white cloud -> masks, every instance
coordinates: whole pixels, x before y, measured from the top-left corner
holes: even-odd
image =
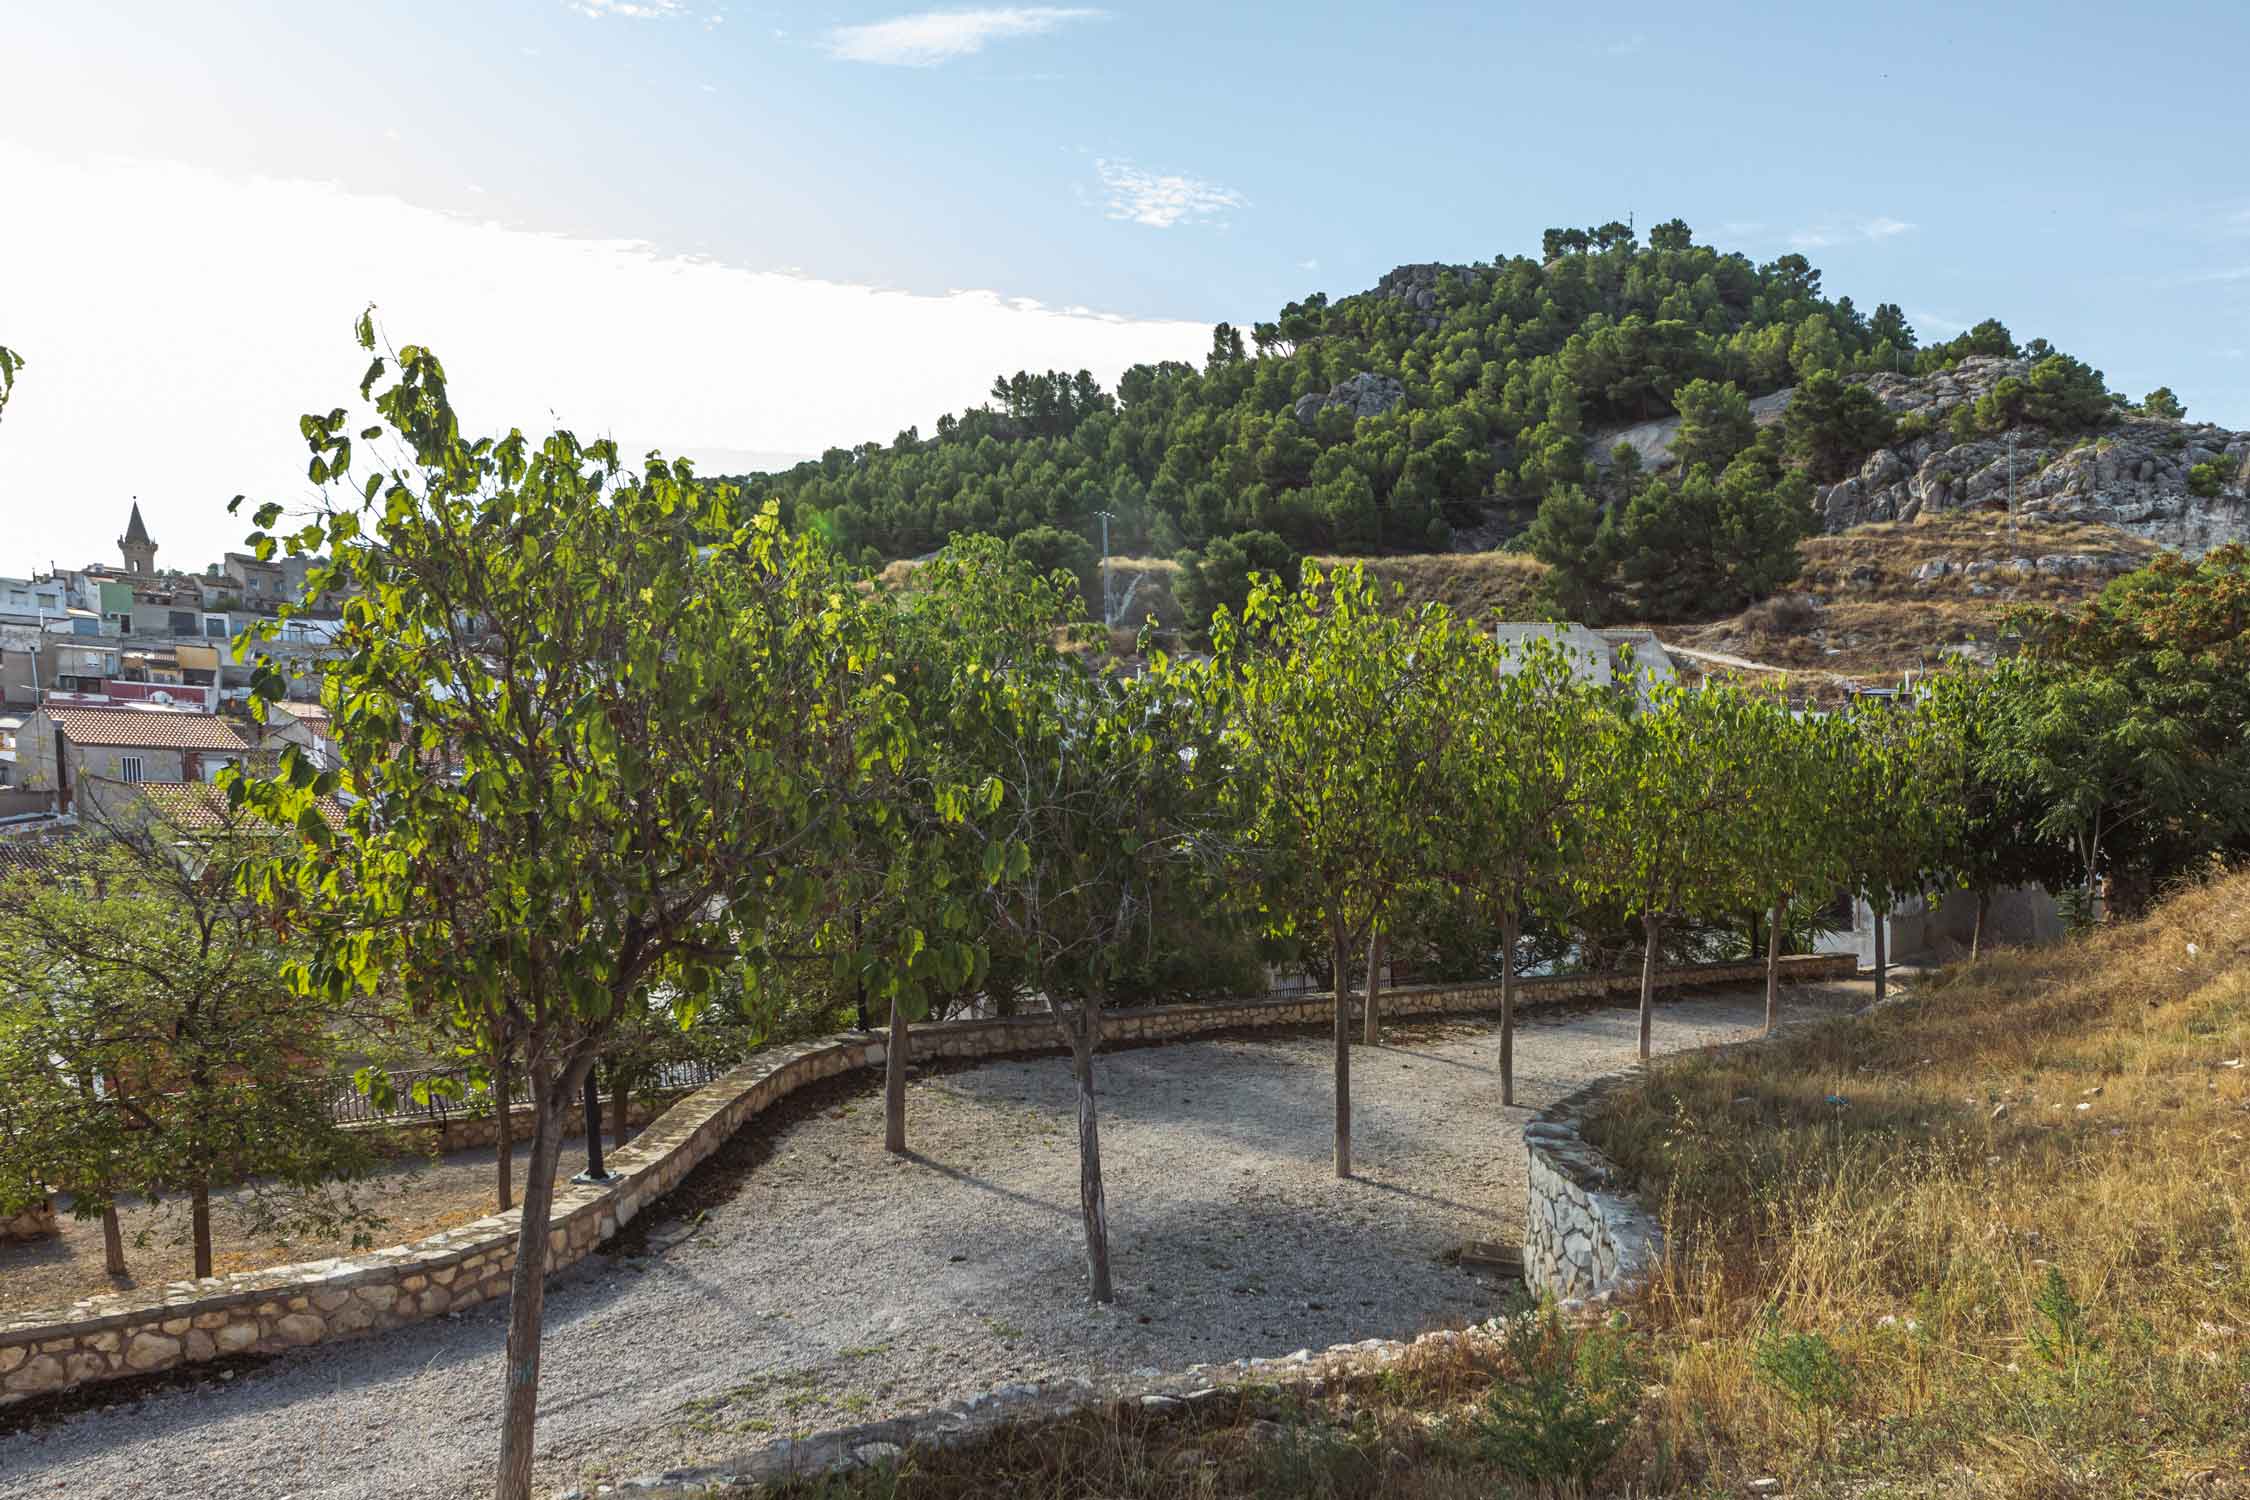
[[[1791,246],[1798,249],[1826,248],[1858,239],[1882,241],[1913,230],[1916,226],[1909,222],[1886,216],[1880,216],[1854,224],[1844,225],[1824,223],[1792,232],[1789,236]]]
[[[1162,229],[1184,222],[1223,222],[1227,211],[1247,206],[1248,200],[1239,192],[1202,179],[1184,175],[1152,173],[1123,160],[1097,159],[1095,169],[1105,191],[1105,210],[1107,218]]]
[[[238,180],[200,169],[141,162],[67,163],[0,141],[0,178],[25,221],[73,225],[71,235],[0,235],[0,286],[30,290],[10,302],[4,340],[29,358],[0,428],[0,575],[111,556],[125,498],[136,493],[168,561],[194,566],[239,543],[246,528],[223,509],[238,491],[299,506],[312,498],[297,415],[353,402],[363,363],[348,326],[370,300],[392,341],[427,343],[444,357],[463,419],[473,430],[543,432],[559,421],[585,436],[612,434],[635,460],[652,447],[696,457],[714,473],[741,466],[743,454],[806,455],[892,434],[982,401],[996,371],[1088,368],[1107,383],[1134,362],[1201,358],[1211,339],[1209,323],[1124,319],[971,289],[930,295],[734,267],[637,243],[525,232],[309,181]],[[152,249],[149,224],[207,225]]]
[[[1609,55],[1616,56],[1630,55],[1639,52],[1646,46],[1648,39],[1645,33],[1636,32],[1612,41],[1605,50]]]
[[[1318,258],[1309,258],[1297,262],[1297,269],[1308,272],[1317,272],[1321,266]]]
[[[580,15],[597,20],[609,17],[644,20],[669,18],[687,13],[684,0],[565,0],[568,8]]]
[[[1967,331],[1970,325],[1967,321],[1933,311],[1911,310],[1907,315],[1910,324],[1922,339],[1936,338],[1944,339]]]
[[[1106,13],[1093,8],[1036,6],[1028,7],[999,7],[923,12],[876,22],[834,28],[826,34],[829,52],[841,60],[884,65],[925,67],[934,66],[982,51],[989,42],[1048,33],[1068,22],[1100,18]]]

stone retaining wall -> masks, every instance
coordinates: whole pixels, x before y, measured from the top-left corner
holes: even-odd
[[[1661,1259],[1663,1239],[1660,1225],[1641,1206],[1611,1162],[1584,1140],[1578,1127],[1615,1081],[1606,1081],[1588,1087],[1544,1111],[1524,1126],[1528,1187],[1524,1257],[1525,1282],[1532,1292],[1566,1305],[1614,1300],[1630,1296],[1643,1285]]]
[[[63,1308],[0,1323],[0,1406],[83,1384],[162,1370],[231,1353],[267,1353],[387,1329],[504,1295],[513,1269],[517,1223],[512,1215],[493,1215],[414,1243],[367,1253],[89,1298]],[[767,1050],[678,1102],[605,1163],[618,1177],[604,1187],[558,1184],[550,1232],[551,1269],[567,1269],[662,1197],[749,1120],[806,1084],[884,1062],[886,1047],[881,1037],[856,1033]],[[1106,1042],[1152,1044],[1238,1029],[1324,1023],[1333,1015],[1329,996],[1308,995],[1112,1012],[1106,1021]],[[1051,1022],[1041,1017],[920,1024],[909,1029],[915,1058],[986,1058],[1061,1050]],[[1384,994],[1384,1012],[1390,1018],[1478,1013],[1498,1006],[1498,984],[1405,987]],[[1637,975],[1531,978],[1518,988],[1526,1009],[1637,994]],[[1671,970],[1661,977],[1666,989],[1761,980],[1759,963]],[[1850,977],[1855,960],[1843,954],[1784,960],[1785,976],[1794,982]]]

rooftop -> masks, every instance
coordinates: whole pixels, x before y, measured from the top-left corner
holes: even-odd
[[[143,782],[137,789],[161,818],[183,832],[213,832],[265,821],[246,810],[231,810],[226,794],[215,786],[201,782]],[[315,800],[314,809],[333,830],[343,827],[346,811],[345,805],[334,797],[322,797]]]
[[[214,715],[157,708],[121,707],[50,707],[43,711],[75,744],[114,747],[228,751],[243,751],[247,744],[231,725]]]

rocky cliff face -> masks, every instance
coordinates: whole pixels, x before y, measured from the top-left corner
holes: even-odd
[[[1348,410],[1355,420],[1382,414],[1403,403],[1406,397],[1405,386],[1394,377],[1363,371],[1338,383],[1327,392],[1309,394],[1295,401],[1293,409],[1296,420],[1309,425],[1327,408],[1340,406]]]
[[[1826,531],[1835,532],[1871,522],[1914,519],[1924,514],[1971,509],[2007,509],[2012,435],[2017,517],[2026,521],[2067,521],[2106,524],[2192,556],[2228,542],[2250,542],[2250,435],[2210,425],[2128,416],[2093,433],[2057,434],[2029,425],[2011,433],[1956,442],[1946,426],[1957,407],[1973,403],[2005,376],[2027,374],[2030,362],[1972,356],[1950,372],[1921,378],[1886,373],[1866,377],[1864,383],[1918,435],[1870,454],[1858,474],[1824,490],[1818,498]],[[2217,477],[2217,493],[2196,493],[2191,473],[2199,468],[2206,480]]]

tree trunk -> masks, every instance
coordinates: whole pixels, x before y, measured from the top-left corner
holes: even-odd
[[[102,1210],[101,1217],[106,1274],[113,1278],[127,1278],[129,1273],[125,1258],[120,1221],[113,1203]]]
[[[1098,1023],[1094,1015],[1083,1012],[1076,1026],[1071,1029],[1071,1047],[1076,1084],[1082,1221],[1085,1230],[1089,1298],[1097,1304],[1114,1301],[1107,1237],[1106,1206],[1102,1180],[1092,1053],[1097,1038],[1090,1034]]]
[[[1378,928],[1370,937],[1365,985],[1365,1008],[1363,1016],[1362,1041],[1365,1045],[1377,1045],[1380,1040],[1379,975],[1386,945],[1384,934]]]
[[[1766,998],[1765,1032],[1770,1035],[1778,1023],[1780,959],[1786,920],[1786,897],[1777,901],[1772,913],[1767,935]]]
[[[1338,1178],[1349,1178],[1351,1173],[1350,1067],[1350,1022],[1351,998],[1348,968],[1348,951],[1342,933],[1337,933],[1332,941],[1334,1000],[1334,1075],[1335,1121],[1334,1157],[1335,1173]]]
[[[514,1206],[512,1186],[513,1149],[511,1094],[513,1088],[504,1048],[503,1054],[495,1060],[491,1084],[495,1113],[496,1170],[496,1198],[499,1212],[507,1212]]]
[[[886,1059],[884,1108],[885,1113],[886,1151],[903,1156],[907,1152],[906,1117],[906,1073],[911,1045],[905,1009],[900,998],[895,996],[891,999]]]
[[[1644,956],[1639,1007],[1638,1036],[1638,1056],[1645,1061],[1651,1056],[1653,1005],[1656,972],[1662,927],[1662,918],[1650,912],[1642,917],[1645,933]]]
[[[191,1190],[191,1215],[194,1273],[199,1280],[214,1275],[211,1224],[210,1186],[207,1178],[193,1183]]]
[[[1503,1107],[1514,1105],[1513,1050],[1515,1023],[1516,954],[1520,925],[1520,914],[1516,905],[1511,901],[1502,912],[1501,923],[1502,949],[1500,1067]]]
[[[500,1456],[496,1492],[499,1500],[530,1500],[537,1393],[551,1212],[564,1115],[579,1084],[572,1066],[555,1078],[541,1077],[542,1069],[533,1069],[534,1126],[533,1149],[526,1181],[510,1295]]]
[[[1977,892],[1977,901],[1969,957],[1972,964],[1979,959],[1990,907],[1992,894],[1990,887],[1980,887]]]
[[[1874,980],[1876,1001],[1880,1004],[1887,996],[1887,943],[1888,909],[1874,910]]]

